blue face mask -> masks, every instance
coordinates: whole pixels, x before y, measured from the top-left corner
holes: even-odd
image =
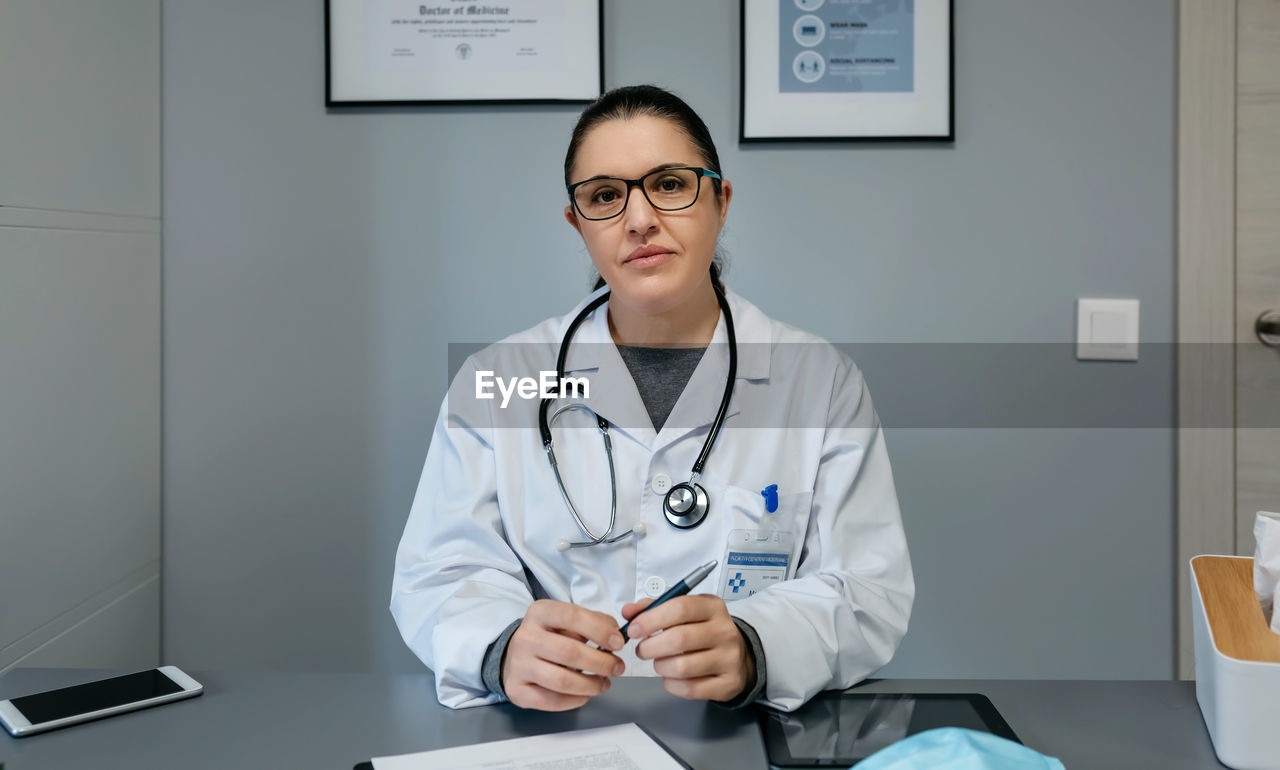
[[[852,770],[980,770],[1065,770],[1063,764],[1057,759],[1045,756],[1020,744],[986,733],[958,728],[939,728],[916,734],[887,747],[855,765]]]

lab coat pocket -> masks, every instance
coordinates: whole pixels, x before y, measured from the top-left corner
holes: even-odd
[[[764,514],[773,518],[774,532],[786,532],[790,537],[790,547],[791,557],[786,578],[790,579],[794,577],[808,526],[813,495],[811,491],[778,495],[778,509],[772,514]]]
[[[728,555],[730,545],[743,545],[745,534],[750,533],[750,539],[762,547],[768,542],[768,550],[777,553],[780,549],[788,555],[784,579],[789,579],[794,576],[801,546],[807,529],[812,495],[811,491],[778,494],[778,506],[774,512],[768,512],[766,498],[761,492],[732,486],[724,486],[715,492],[709,491],[713,495],[717,493],[727,514],[722,520],[721,531]],[[721,566],[727,572],[727,562]],[[711,505],[716,506],[714,496]],[[730,572],[724,579],[732,577]]]

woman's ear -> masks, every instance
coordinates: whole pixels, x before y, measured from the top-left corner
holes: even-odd
[[[566,221],[581,235],[580,225],[572,204],[565,207],[564,214]]]
[[[718,200],[720,208],[720,213],[721,227],[723,227],[727,214],[733,193],[733,188],[732,183],[727,180],[721,180],[721,192]]]

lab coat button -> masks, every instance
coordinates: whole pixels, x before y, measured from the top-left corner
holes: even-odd
[[[648,596],[655,599],[660,596],[666,590],[667,586],[665,581],[662,577],[656,576],[652,576],[647,578],[644,584],[645,591]]]
[[[651,488],[654,493],[660,495],[665,495],[670,489],[672,485],[670,476],[660,473],[653,477],[651,484]]]

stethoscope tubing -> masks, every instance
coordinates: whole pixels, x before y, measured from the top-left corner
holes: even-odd
[[[539,428],[541,440],[563,499],[576,523],[589,540],[578,542],[559,540],[558,549],[562,551],[618,541],[642,530],[639,525],[620,534],[612,534],[616,523],[617,497],[616,473],[607,421],[584,404],[572,403],[559,408],[548,418],[547,411],[554,398],[543,398],[539,407]],[[611,507],[609,525],[603,534],[597,535],[588,527],[572,500],[563,481],[555,455],[550,425],[561,413],[578,408],[592,413],[596,418],[605,448],[610,472],[611,492]],[[731,398],[736,376],[737,358],[736,334],[727,298],[718,287],[713,287],[725,319],[729,348],[729,368],[724,392],[711,428],[691,472],[689,482],[675,485],[664,500],[664,512],[672,525],[682,529],[694,528],[703,521],[709,502],[705,492],[697,483],[710,452],[720,432]],[[557,358],[557,381],[564,381],[568,347],[574,333],[587,316],[609,299],[611,292],[606,291],[583,308],[571,322],[564,335]],[[685,516],[671,512],[671,494],[682,487],[699,494],[702,511],[689,523],[683,523]]]
[[[736,335],[732,315],[726,298],[719,288],[715,288],[716,297],[724,315],[729,348],[729,367],[724,392],[713,424],[699,456],[692,469],[692,479],[699,477],[725,418],[731,398],[736,376],[737,358],[737,350]]]
[[[547,444],[545,449],[563,499],[580,529],[590,538],[590,542],[578,543],[569,542],[569,547],[585,547],[601,543],[613,543],[631,534],[631,530],[620,535],[610,537],[616,523],[617,493],[615,468],[612,458],[611,440],[605,423],[600,429],[606,452],[610,474],[611,488],[611,506],[609,524],[604,534],[596,536],[584,521],[572,500],[562,479],[551,445]],[[549,422],[553,422],[561,413],[577,409],[593,413],[586,405],[579,403],[572,403],[561,407],[550,417]]]

